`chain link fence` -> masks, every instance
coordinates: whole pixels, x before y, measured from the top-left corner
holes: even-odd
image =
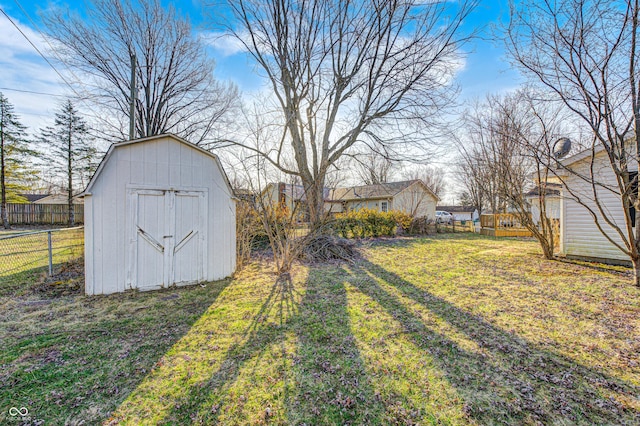
[[[70,228],[28,232],[24,232],[0,235],[0,280],[5,277],[38,268],[45,268],[50,276],[55,274],[61,264],[84,257],[84,231],[83,227]]]

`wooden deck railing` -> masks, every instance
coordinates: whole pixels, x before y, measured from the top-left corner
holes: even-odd
[[[482,214],[480,218],[481,228],[481,233],[485,235],[498,236],[532,236],[532,234],[520,221],[517,215],[508,213],[502,213],[498,214]]]

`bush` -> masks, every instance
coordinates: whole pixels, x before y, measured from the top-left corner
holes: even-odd
[[[436,232],[437,228],[435,221],[425,216],[422,217],[418,217],[414,218],[413,217],[408,229],[408,232],[412,234],[428,234],[431,232],[429,231]]]
[[[260,234],[265,235],[260,219],[255,209],[251,204],[244,201],[241,201],[236,204],[236,240],[237,262],[237,269],[241,269],[251,257],[251,252],[260,239]]]
[[[410,215],[399,211],[381,212],[371,209],[362,209],[360,210],[354,210],[337,215],[333,224],[334,231],[340,236],[344,238],[361,238],[387,236],[392,236],[396,234],[399,229],[406,231],[410,229],[412,219]]]
[[[237,269],[241,269],[251,257],[251,253],[257,249],[264,249],[270,246],[271,242],[271,238],[287,238],[290,226],[289,219],[289,211],[285,208],[279,207],[275,209],[258,210],[255,206],[245,201],[241,201],[236,204],[236,238],[237,260]]]

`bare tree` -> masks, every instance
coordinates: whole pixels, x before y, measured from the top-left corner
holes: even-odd
[[[378,146],[373,149],[367,148],[364,152],[353,154],[348,154],[352,161],[353,166],[352,170],[360,182],[366,185],[373,185],[388,182],[391,176],[394,163],[390,153],[386,151],[384,146]]]
[[[445,175],[445,171],[441,168],[436,166],[422,165],[414,168],[405,170],[402,174],[403,179],[408,180],[413,180],[417,179],[422,181],[430,189],[441,199],[442,199],[446,191],[445,190],[446,183],[444,179]]]
[[[553,184],[549,181],[550,167],[554,158],[552,154],[553,144],[566,129],[560,125],[563,117],[558,108],[550,108],[547,103],[540,102],[531,90],[523,89],[501,96],[491,95],[471,113],[466,115],[469,137],[467,144],[461,145],[462,161],[468,174],[465,178],[469,196],[481,204],[488,200],[494,213],[508,210],[516,216],[521,225],[527,228],[539,242],[546,258],[553,259],[557,227],[547,200]],[[541,212],[533,217],[531,200]]]
[[[118,138],[124,138],[131,99],[131,71],[134,66],[137,85],[140,89],[135,106],[136,124],[135,136],[142,137],[165,133],[173,133],[198,144],[208,139],[215,125],[234,104],[237,98],[237,90],[234,86],[220,83],[213,78],[213,61],[207,56],[204,43],[193,36],[189,22],[178,16],[173,6],[163,7],[159,0],[91,0],[86,9],[86,16],[69,15],[68,11],[55,9],[44,17],[49,34],[59,45],[58,54],[67,65],[80,71],[84,81],[79,85],[88,91],[91,98],[113,115],[109,125]]]
[[[603,150],[610,170],[615,178],[613,183],[604,182],[592,166],[587,173],[578,174],[565,167],[563,171],[579,178],[591,189],[591,195],[580,194],[565,185],[571,196],[590,213],[596,226],[607,240],[629,257],[634,267],[636,285],[640,286],[640,226],[634,228],[632,223],[640,222],[640,208],[637,180],[630,172],[638,170],[640,159],[640,82],[638,63],[640,56],[638,45],[640,3],[636,0],[576,0],[536,1],[531,0],[510,4],[510,20],[507,30],[506,44],[513,61],[537,83],[543,86],[588,126],[593,135],[592,165],[598,150]],[[605,192],[613,192],[619,197],[624,223],[619,225],[613,218],[611,210],[605,206],[602,197]]]
[[[486,198],[483,189],[481,174],[481,164],[475,161],[474,156],[469,156],[467,152],[461,151],[459,161],[455,164],[455,168],[458,182],[462,185],[462,192],[460,195],[462,205],[474,206],[478,209],[478,213],[482,214],[485,209]]]
[[[260,153],[283,172],[299,176],[307,194],[311,222],[315,224],[321,220],[323,209],[323,189],[327,172],[343,155],[359,145],[381,144],[393,148],[420,141],[424,145],[426,130],[444,106],[448,106],[451,93],[443,90],[450,83],[459,63],[459,48],[469,38],[461,33],[461,24],[475,5],[475,0],[464,0],[459,2],[378,0],[362,2],[351,2],[339,0],[276,0],[268,2],[257,0],[229,1],[237,26],[226,28],[237,37],[267,76],[278,106],[283,130],[275,149]],[[295,160],[295,167],[286,167],[281,161],[281,154],[290,149]]]
[[[487,107],[491,102],[488,98],[485,103],[476,102],[472,108],[464,114],[464,123],[465,137],[456,141],[458,146],[460,157],[458,164],[458,176],[466,190],[478,207],[480,212],[488,209],[493,213],[506,212],[506,202],[500,190],[500,175],[496,173],[497,165],[501,160],[500,156],[510,156],[511,152],[508,146],[500,146],[505,143],[495,133],[497,129],[494,123],[495,111]],[[512,160],[504,159],[507,163]]]

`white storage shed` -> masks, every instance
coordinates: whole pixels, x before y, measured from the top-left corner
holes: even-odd
[[[234,273],[236,256],[235,229],[235,200],[227,177],[217,156],[173,135],[160,135],[116,144],[111,146],[85,191],[85,292],[90,295],[116,293],[131,289],[150,290],[175,285],[185,285],[225,278]]]

